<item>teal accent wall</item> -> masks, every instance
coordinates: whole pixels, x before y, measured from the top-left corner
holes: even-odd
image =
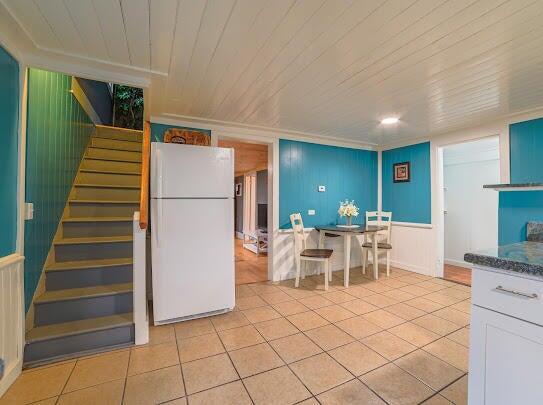
[[[178,128],[192,130],[202,132],[206,134],[211,138],[211,130],[196,128],[178,126],[170,125],[165,124],[151,123],[151,142],[163,142],[164,134],[168,129],[173,128]]]
[[[25,306],[29,307],[60,219],[66,204],[67,198],[84,152],[94,128],[90,119],[70,91],[71,87],[71,76],[35,69],[29,69],[28,91],[26,172],[26,201],[34,203],[34,219],[25,222]]]
[[[394,149],[382,151],[382,211],[391,211],[393,220],[400,222],[431,224],[431,177],[430,154],[430,143],[426,142]],[[393,183],[393,163],[410,162],[411,182]]]
[[[513,124],[509,126],[510,138],[510,179],[511,183],[543,182],[543,168],[542,164],[543,148],[543,118],[527,121]]]
[[[543,149],[543,118],[532,120],[509,125],[510,139],[510,183],[543,182],[543,167],[542,163]],[[531,221],[543,221],[543,191],[517,191],[515,192],[500,192],[498,216],[498,244],[502,245],[519,242],[526,240],[526,222]]]
[[[526,240],[526,223],[529,221],[539,221],[543,222],[543,191],[517,191],[515,192],[500,192],[499,198],[498,225],[498,245],[503,245],[520,242]]]
[[[337,213],[340,201],[346,199],[354,199],[361,213],[354,223],[364,223],[364,212],[368,210],[375,210],[377,206],[377,152],[316,144],[280,139],[279,144],[279,228],[291,228],[289,215],[298,211],[303,215],[304,226],[311,227],[321,224],[335,224],[344,222]],[[309,209],[316,209],[316,216],[310,216],[306,214]],[[326,185],[326,192],[318,192],[318,185]]]
[[[17,202],[18,156],[18,132],[19,110],[19,66],[17,61],[0,46],[0,121],[1,125],[0,138],[0,189],[0,257],[6,256],[15,252],[17,236]]]

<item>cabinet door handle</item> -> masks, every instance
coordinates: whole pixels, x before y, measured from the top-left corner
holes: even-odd
[[[536,299],[538,298],[538,294],[534,293],[526,293],[510,289],[507,289],[499,285],[494,290],[501,293],[506,293],[515,295],[530,299]]]

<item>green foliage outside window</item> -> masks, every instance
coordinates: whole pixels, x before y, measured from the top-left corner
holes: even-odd
[[[142,89],[133,87],[115,84],[113,89],[114,99],[114,126],[132,129],[143,130],[143,110],[144,106],[143,91]]]

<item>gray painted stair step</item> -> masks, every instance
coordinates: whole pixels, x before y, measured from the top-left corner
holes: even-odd
[[[26,333],[26,342],[24,361],[26,366],[72,357],[76,354],[80,355],[98,350],[131,344],[134,340],[134,329],[132,312],[115,315],[62,323],[38,327],[32,329]]]
[[[115,236],[128,236],[133,234],[133,228],[132,219],[128,217],[128,219],[114,220],[91,220],[76,221],[70,220],[62,220],[62,237],[65,238],[100,237]],[[114,219],[118,217],[110,217]]]
[[[130,222],[133,221],[133,217],[129,216],[125,217],[103,217],[93,216],[91,217],[71,217],[63,219],[63,222],[72,222],[76,223],[81,222],[119,222],[126,221]]]
[[[123,283],[110,285],[47,291],[43,294],[34,300],[34,326],[41,326],[73,321],[107,316],[130,312],[133,310],[132,301],[132,283]]]
[[[76,184],[84,184],[105,185],[114,186],[112,185],[127,186],[134,186],[139,188],[141,183],[141,178],[140,174],[116,172],[110,172],[110,173],[94,171],[86,171],[80,170],[76,177]]]
[[[133,281],[133,270],[132,259],[128,259],[128,263],[122,264],[105,266],[101,265],[77,268],[77,267],[59,270],[46,269],[45,280],[46,290],[49,291],[107,285],[129,283]]]
[[[118,217],[119,216],[128,216],[133,217],[133,213],[139,209],[139,200],[135,201],[127,201],[123,202],[115,201],[78,200],[77,200],[69,200],[69,215],[75,217],[80,217],[97,216],[101,217],[112,216]]]
[[[53,263],[47,266],[45,270],[49,272],[58,271],[63,271],[77,269],[82,269],[100,267],[105,267],[123,265],[132,264],[133,259],[131,258],[108,259],[96,260],[80,260],[71,262]]]
[[[61,262],[81,260],[107,259],[131,257],[133,248],[132,241],[132,236],[115,236],[111,237],[94,237],[72,238],[66,238],[54,241],[54,248],[55,252],[54,259],[57,262]]]

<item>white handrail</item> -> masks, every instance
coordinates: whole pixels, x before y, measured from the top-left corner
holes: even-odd
[[[140,219],[140,214],[138,211],[134,213],[133,224],[133,318],[135,326],[135,345],[142,345],[149,342],[149,325],[148,310],[146,290],[146,229],[141,229],[139,221]]]

